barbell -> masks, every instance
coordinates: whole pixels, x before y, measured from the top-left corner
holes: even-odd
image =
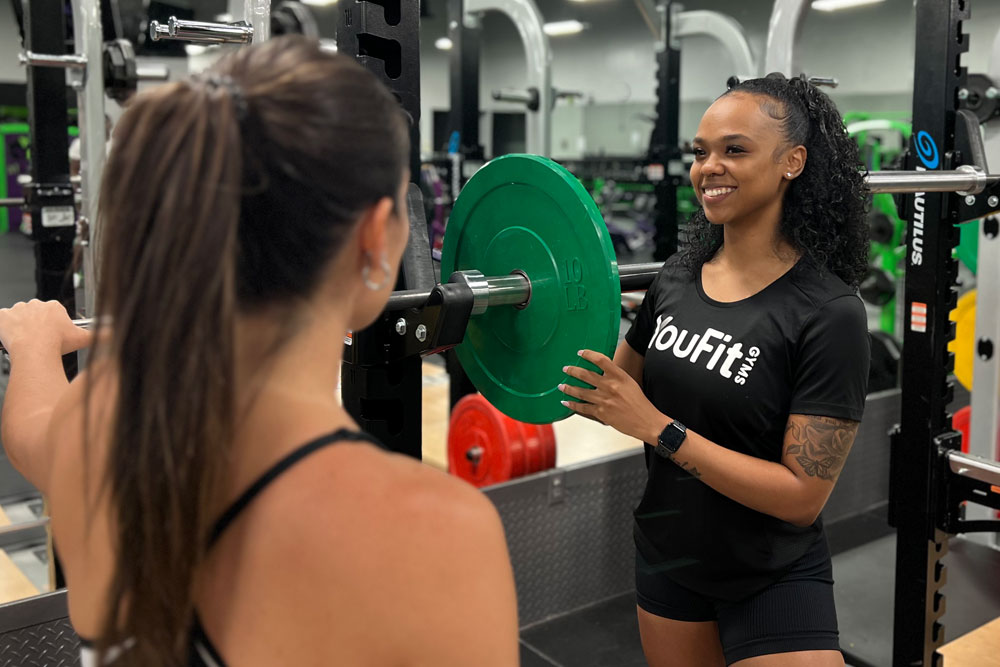
[[[1000,182],[1000,174],[987,174],[978,168],[969,166],[961,166],[953,171],[881,171],[867,174],[866,181],[869,190],[873,193],[949,192],[956,192],[960,194],[978,194],[988,187]],[[25,206],[25,198],[0,198],[0,208]]]
[[[926,172],[912,171],[880,172],[870,173],[866,178],[870,192],[876,193],[943,192],[957,192],[961,194],[977,194],[990,185],[1000,182],[1000,175],[988,175],[972,167],[967,173],[961,166],[958,170],[951,172]],[[0,207],[22,207],[27,204],[23,197],[0,198]],[[409,299],[417,300],[416,294],[410,294]],[[424,293],[429,297],[429,292]]]
[[[532,423],[549,423],[572,415],[558,384],[576,381],[561,372],[565,365],[589,365],[576,354],[585,348],[611,356],[620,336],[621,292],[647,289],[663,266],[660,262],[619,266],[602,214],[590,194],[568,170],[549,159],[531,155],[508,155],[489,162],[471,178],[454,204],[442,250],[441,275],[465,282],[473,294],[473,307],[463,342],[455,350],[469,378],[493,405],[516,420]],[[947,172],[878,172],[867,175],[871,192],[962,192],[974,195],[1000,179],[971,166]],[[425,307],[432,291],[395,291],[388,300],[386,311],[398,312]],[[90,326],[91,320],[77,320],[77,325]]]

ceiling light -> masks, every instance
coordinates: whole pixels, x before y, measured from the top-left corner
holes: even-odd
[[[880,3],[885,0],[814,0],[811,6],[816,10],[828,12],[868,5]]]
[[[184,47],[185,53],[189,56],[196,57],[202,55],[207,51],[207,47],[203,45],[199,44],[186,44]]]
[[[579,33],[584,30],[587,26],[579,21],[575,20],[562,21],[552,22],[544,24],[543,29],[546,34],[550,36],[561,36],[575,34]]]
[[[303,4],[311,6],[320,7],[325,7],[333,5],[337,3],[337,0],[301,0]]]
[[[440,37],[435,42],[435,47],[440,50],[447,51],[452,49],[453,43],[451,39],[447,37]]]

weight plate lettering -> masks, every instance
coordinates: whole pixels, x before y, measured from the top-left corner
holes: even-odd
[[[531,299],[526,308],[496,307],[471,319],[463,344],[456,351],[466,373],[491,404],[516,420],[537,424],[552,423],[573,413],[560,402],[566,399],[556,386],[569,380],[561,370],[566,365],[590,366],[578,358],[577,351],[585,348],[612,355],[618,340],[620,321],[620,282],[614,248],[603,219],[591,196],[571,173],[551,160],[531,155],[509,155],[489,162],[470,179],[455,204],[444,239],[441,267],[442,277],[461,270],[477,270],[488,276],[504,276],[520,270],[531,280]]]

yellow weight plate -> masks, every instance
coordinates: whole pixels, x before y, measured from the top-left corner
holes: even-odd
[[[955,375],[962,386],[971,392],[973,379],[973,365],[975,353],[976,290],[971,290],[959,298],[956,308],[951,312],[950,317],[956,324],[956,337],[949,345],[949,349],[955,356]]]

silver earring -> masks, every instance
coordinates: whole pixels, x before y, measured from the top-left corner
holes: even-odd
[[[786,174],[787,178],[791,179],[793,176],[791,172],[787,172]]]
[[[384,278],[380,283],[373,282],[370,278],[370,272],[371,266],[370,259],[370,255],[366,255],[370,261],[362,267],[362,278],[365,285],[370,291],[380,291],[386,287],[391,279],[391,269],[383,252],[380,262],[380,268],[383,272]]]

